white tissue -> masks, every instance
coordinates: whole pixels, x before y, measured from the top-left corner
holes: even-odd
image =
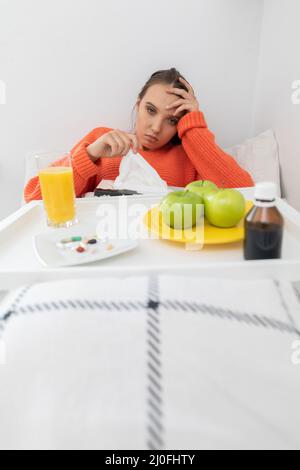
[[[168,192],[168,188],[167,183],[163,180],[161,178],[155,169],[139,154],[134,154],[131,149],[128,154],[123,158],[120,167],[120,173],[113,185],[114,189],[122,189],[133,190],[145,194],[160,193],[164,194]]]

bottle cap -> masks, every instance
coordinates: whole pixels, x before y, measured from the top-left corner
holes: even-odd
[[[277,186],[275,183],[271,182],[260,182],[262,183],[257,183],[255,187],[255,199],[257,200],[270,202],[275,200],[277,196]]]

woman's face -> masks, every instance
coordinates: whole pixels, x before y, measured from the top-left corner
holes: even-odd
[[[166,93],[166,90],[172,89],[173,85],[161,84],[155,84],[150,87],[141,101],[137,102],[137,118],[135,132],[143,150],[153,150],[161,148],[165,145],[176,135],[178,123],[184,112],[174,117],[173,114],[176,110],[176,108],[171,109],[171,111],[166,109],[166,107],[178,99],[178,95]]]

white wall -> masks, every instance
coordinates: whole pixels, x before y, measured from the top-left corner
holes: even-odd
[[[270,127],[274,129],[278,140],[280,153],[283,189],[289,203],[300,211],[300,187],[299,183],[300,167],[300,104],[292,104],[291,96],[293,92],[292,87],[293,82],[300,79],[300,4],[299,0],[265,0],[261,39],[261,44],[258,73],[256,101],[254,117],[254,134]]]
[[[0,106],[0,219],[19,206],[23,185],[23,162],[26,154],[42,150],[69,149],[92,128],[103,125],[129,130],[131,112],[138,92],[151,73],[160,68],[177,67],[193,85],[211,129],[216,135],[220,146],[230,146],[251,135],[252,113],[262,11],[262,0],[154,0],[47,0],[0,0],[0,77],[7,85],[7,103]]]

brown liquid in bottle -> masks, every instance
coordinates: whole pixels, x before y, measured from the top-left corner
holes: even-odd
[[[281,259],[283,232],[283,218],[276,207],[267,208],[265,207],[254,207],[247,216],[245,224],[244,256],[246,260],[265,259]]]
[[[276,199],[268,198],[270,199],[259,199],[256,196],[255,205],[248,214],[245,219],[244,259],[249,260],[274,259],[281,259],[284,222],[283,218],[276,206]],[[268,185],[268,183],[259,185],[260,187]]]

